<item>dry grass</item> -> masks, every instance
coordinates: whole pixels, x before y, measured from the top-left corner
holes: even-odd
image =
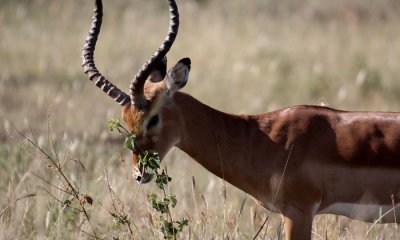
[[[338,109],[397,111],[400,95],[400,33],[398,29],[400,6],[396,0],[371,1],[359,0],[319,1],[315,0],[253,1],[227,1],[193,0],[179,2],[182,23],[178,38],[169,55],[170,64],[185,56],[192,57],[193,67],[186,91],[209,105],[228,112],[255,113],[297,104],[319,104],[323,102]],[[127,152],[121,148],[122,139],[107,132],[107,118],[119,116],[119,108],[86,80],[80,67],[80,50],[89,26],[93,1],[1,0],[0,5],[0,119],[7,119],[29,136],[28,120],[39,142],[46,148],[48,131],[47,114],[51,115],[50,123],[57,151],[61,158],[70,149],[70,159],[79,159],[86,168],[69,159],[65,172],[79,187],[81,191],[93,197],[95,204],[89,208],[93,224],[100,236],[129,237],[127,229],[114,224],[108,210],[112,209],[112,200],[105,180],[104,168],[110,183],[120,199],[134,226],[135,239],[160,238],[160,234],[152,224],[154,215],[145,195],[155,189],[151,186],[141,187],[135,199],[137,185],[131,182]],[[59,198],[66,198],[64,194],[51,188],[34,175],[39,175],[58,185],[54,172],[48,169],[34,149],[21,147],[0,127],[0,239],[46,238],[63,239],[89,238],[72,226],[79,223],[87,230],[87,225],[81,215],[65,209],[42,189],[50,191]],[[267,213],[248,199],[240,211],[245,194],[230,186],[225,190],[221,181],[208,173],[178,150],[173,150],[164,162],[174,180],[171,191],[176,193],[179,203],[173,214],[190,218],[190,227],[183,236],[195,239],[249,239],[255,234]],[[162,1],[105,1],[105,19],[96,54],[97,64],[102,71],[119,86],[127,88],[129,80],[140,65],[156,48],[166,32],[168,14]],[[371,225],[333,216],[319,216],[314,223],[314,239],[362,239]],[[392,225],[373,226],[367,239],[395,239],[396,228]],[[282,236],[279,217],[273,216],[265,239],[278,239]],[[196,187],[192,188],[192,175],[196,180]]]

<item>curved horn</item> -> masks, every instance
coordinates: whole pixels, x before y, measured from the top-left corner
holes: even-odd
[[[168,0],[169,5],[170,17],[170,23],[169,30],[166,37],[164,41],[159,48],[141,68],[131,81],[130,88],[130,94],[131,100],[133,105],[140,109],[145,108],[147,104],[147,101],[144,96],[143,91],[145,81],[156,64],[162,60],[170,49],[175,39],[178,32],[179,24],[179,15],[177,5],[175,0]]]
[[[102,22],[103,11],[102,0],[96,0],[95,3],[94,15],[92,19],[92,24],[82,50],[82,66],[84,69],[85,74],[87,74],[90,80],[95,83],[95,85],[101,89],[108,95],[116,101],[122,106],[128,103],[130,100],[129,96],[113,84],[97,70],[94,61],[94,53],[96,44],[100,30]]]

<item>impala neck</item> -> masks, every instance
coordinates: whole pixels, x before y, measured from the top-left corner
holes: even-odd
[[[182,122],[180,141],[177,145],[178,147],[211,172],[221,178],[249,193],[255,191],[254,187],[258,185],[256,179],[260,180],[256,173],[252,172],[246,172],[247,167],[244,166],[248,163],[251,164],[251,159],[254,151],[248,150],[252,148],[256,153],[254,143],[263,143],[259,144],[265,147],[268,142],[264,134],[260,134],[259,125],[255,118],[245,115],[241,116],[223,113],[208,106],[200,102],[194,98],[186,94],[178,92],[174,98],[181,112],[180,114]],[[269,174],[264,171],[263,173],[265,177]]]

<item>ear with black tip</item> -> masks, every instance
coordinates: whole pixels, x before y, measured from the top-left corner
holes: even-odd
[[[191,62],[190,58],[183,58],[174,65],[168,72],[166,78],[167,87],[169,95],[173,95],[174,93],[182,88],[186,85],[188,79],[189,73],[191,66]]]
[[[166,76],[167,62],[167,57],[165,56],[154,68],[149,75],[148,79],[147,80],[151,82],[158,82],[162,81],[165,77]]]

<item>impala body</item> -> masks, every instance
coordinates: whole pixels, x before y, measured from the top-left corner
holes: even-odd
[[[173,0],[169,0],[171,19],[170,29],[164,42],[151,58],[140,70],[131,81],[130,95],[123,92],[105,78],[95,67],[93,55],[96,42],[101,27],[102,7],[101,0],[96,0],[96,7],[91,29],[85,43],[82,54],[85,71],[93,82],[122,106],[122,116],[131,131],[137,135],[132,161],[134,178],[143,184],[151,180],[151,176],[144,172],[137,157],[145,150],[158,152],[162,159],[173,146],[178,147],[211,172],[254,197],[266,208],[282,214],[284,221],[286,239],[310,239],[313,218],[316,214],[325,213],[337,214],[364,221],[394,222],[400,218],[400,209],[397,208],[400,197],[400,113],[364,112],[347,112],[324,107],[301,105],[256,115],[236,115],[220,112],[179,91],[187,82],[191,64],[190,59],[184,58],[167,71],[166,55],[176,36],[179,24],[177,6]]]

